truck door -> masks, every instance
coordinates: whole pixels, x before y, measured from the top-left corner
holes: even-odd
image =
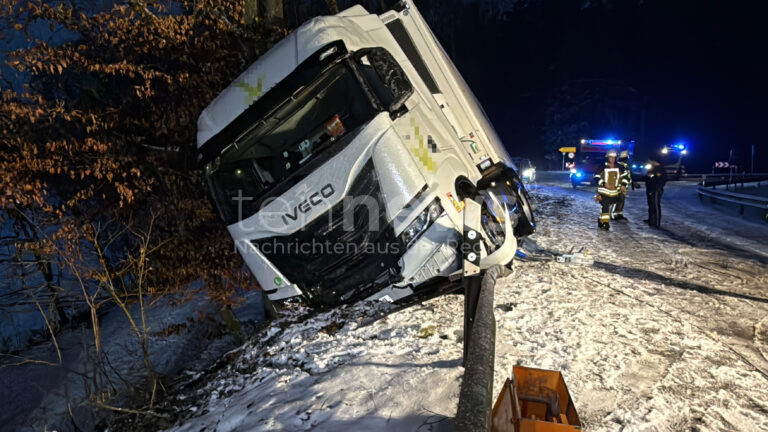
[[[480,127],[473,124],[466,108],[461,99],[457,97],[456,90],[446,78],[441,70],[452,66],[439,61],[435,54],[438,49],[442,53],[442,49],[432,37],[430,33],[425,36],[414,21],[423,19],[412,7],[407,14],[397,14],[398,18],[388,21],[386,25],[425,85],[433,99],[433,103],[438,107],[449,124],[465,155],[469,157],[471,165],[476,165],[489,157],[486,144],[487,140]]]

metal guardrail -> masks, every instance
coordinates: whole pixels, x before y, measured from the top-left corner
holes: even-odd
[[[744,173],[740,174],[736,173],[724,173],[720,174],[703,174],[698,176],[700,185],[707,187],[714,187],[725,184],[727,189],[732,185],[736,185],[741,184],[742,188],[745,183],[755,183],[768,182],[768,173],[752,173],[748,174]]]
[[[733,192],[729,191],[715,190],[714,188],[710,189],[704,186],[698,186],[698,192],[699,198],[707,197],[714,200],[722,201],[738,205],[740,210],[740,214],[743,215],[746,207],[751,207],[761,209],[765,211],[765,219],[768,223],[768,197],[763,197]]]
[[[461,432],[487,432],[491,430],[491,416],[492,412],[496,323],[493,310],[494,304],[494,291],[497,279],[501,273],[501,266],[495,265],[486,270],[483,276],[464,276],[465,306],[465,324],[464,333],[465,349],[464,360],[465,370],[460,391],[457,413],[453,430]]]

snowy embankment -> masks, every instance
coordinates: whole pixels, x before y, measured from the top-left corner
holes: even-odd
[[[541,186],[532,193],[538,205],[539,230],[528,250],[541,258],[573,250],[589,251],[595,258],[594,266],[570,266],[546,260],[515,263],[515,274],[499,281],[496,291],[497,342],[494,393],[498,391],[514,364],[562,370],[586,430],[768,430],[768,240],[768,230],[758,225],[746,226],[751,238],[728,237],[738,219],[723,217],[692,200],[689,204],[671,203],[665,207],[664,230],[651,230],[641,223],[645,209],[643,191],[631,194],[626,213],[631,221],[614,224],[611,233],[596,232],[597,210],[589,192]],[[451,430],[462,374],[462,297],[448,294],[399,311],[386,304],[349,306],[318,314],[298,308],[268,326],[249,343],[229,354],[226,365],[207,374],[188,376],[178,393],[165,402],[176,431],[331,430]],[[689,192],[672,190],[667,196]]]
[[[391,313],[392,306],[385,303],[344,307],[316,315],[301,307],[272,324],[253,342],[231,353],[235,361],[215,376],[197,377],[203,382],[196,391],[179,395],[172,403],[175,408],[183,407],[182,417],[193,417],[176,429],[194,432],[207,425],[220,430],[305,430],[317,426],[324,430],[415,430],[424,425],[446,423],[454,415],[462,371],[461,364],[462,346],[460,342],[463,305],[458,296],[450,296],[402,311]]]
[[[93,332],[89,326],[71,328],[57,334],[57,346],[50,343],[38,344],[16,355],[3,355],[0,370],[0,388],[10,390],[0,394],[0,431],[19,432],[50,430],[64,431],[95,430],[100,417],[94,415],[94,393],[144,388],[147,374],[137,339],[125,314],[115,306],[100,319],[101,338],[104,362],[103,368],[94,361]],[[174,375],[185,369],[203,369],[214,363],[225,352],[237,345],[234,337],[226,333],[215,306],[199,294],[194,300],[179,304],[170,296],[146,304],[146,317],[148,324],[150,360],[156,372],[162,375]],[[138,303],[134,303],[130,308],[134,322],[140,322]],[[108,403],[123,406],[125,398],[119,398]],[[264,309],[259,300],[257,307],[260,312]],[[60,350],[61,360],[58,359],[56,346]],[[243,307],[245,313],[251,309]]]

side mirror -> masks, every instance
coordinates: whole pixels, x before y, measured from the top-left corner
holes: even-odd
[[[361,49],[355,53],[355,58],[364,76],[374,92],[390,113],[394,115],[402,111],[405,102],[414,92],[413,88],[404,71],[391,54],[384,48],[377,47]],[[366,70],[372,70],[376,76],[371,76]]]

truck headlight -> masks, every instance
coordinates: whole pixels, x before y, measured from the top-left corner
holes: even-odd
[[[443,213],[443,209],[437,199],[436,199],[421,212],[403,231],[400,235],[400,238],[403,244],[408,248],[414,240],[418,238],[439,216]]]
[[[530,168],[523,170],[522,175],[523,173],[523,177],[527,177],[530,178],[534,176],[535,170],[531,168]]]

